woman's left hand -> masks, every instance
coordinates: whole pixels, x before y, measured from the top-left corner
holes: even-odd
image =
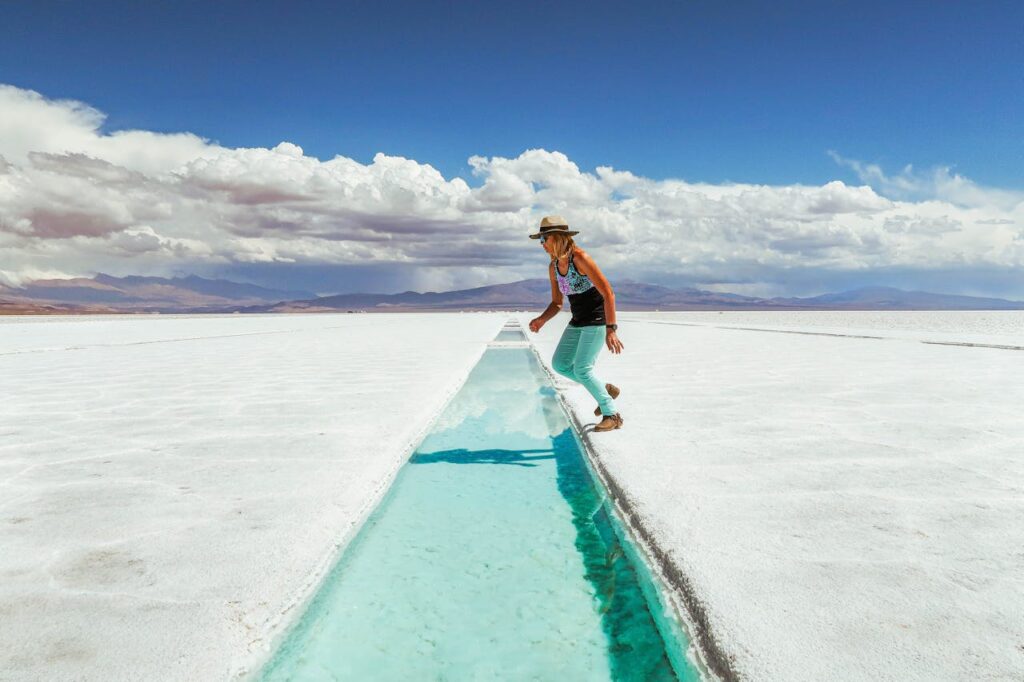
[[[622,352],[623,346],[622,342],[618,338],[616,330],[608,329],[606,332],[606,344],[610,352],[617,354]]]

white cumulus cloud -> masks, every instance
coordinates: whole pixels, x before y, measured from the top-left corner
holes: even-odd
[[[565,214],[611,280],[626,278],[783,293],[848,280],[849,273],[896,272],[1018,272],[1024,268],[1024,193],[982,187],[944,169],[921,175],[908,168],[893,177],[876,166],[835,156],[837,161],[857,173],[863,184],[855,186],[836,180],[817,186],[796,185],[706,184],[644,178],[626,170],[600,167],[588,173],[561,152],[532,148],[513,158],[472,156],[467,162],[479,186],[445,177],[428,163],[378,153],[368,165],[340,155],[322,162],[286,140],[272,148],[226,148],[190,133],[166,134],[143,131],[103,132],[104,114],[81,102],[49,99],[33,91],[0,85],[0,279],[12,284],[42,273],[88,276],[100,271],[116,274],[153,274],[238,272],[248,264],[296,267],[391,268],[412,274],[403,280],[431,289],[483,284],[544,275],[545,260],[535,241],[525,238],[545,213]]]

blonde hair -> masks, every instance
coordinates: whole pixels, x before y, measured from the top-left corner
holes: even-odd
[[[567,256],[575,249],[575,244],[572,237],[563,233],[546,235],[546,239],[553,241],[555,246],[554,250],[555,254],[552,258],[553,263],[563,256]]]

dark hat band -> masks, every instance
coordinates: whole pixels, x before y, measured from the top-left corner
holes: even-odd
[[[547,234],[553,233],[556,234],[564,234],[570,236],[578,234],[579,230],[570,230],[567,225],[563,225],[559,226],[547,226],[540,228],[539,232],[529,235],[531,238],[536,239]]]

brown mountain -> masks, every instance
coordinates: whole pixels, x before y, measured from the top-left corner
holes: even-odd
[[[615,283],[616,304],[619,310],[795,310],[808,309],[831,310],[941,310],[1024,309],[1024,302],[920,292],[910,292],[888,288],[870,288],[809,298],[777,298],[767,299],[693,289],[673,289],[661,286],[624,280]],[[446,292],[405,292],[397,294],[344,294],[249,308],[254,312],[322,312],[344,310],[378,311],[477,310],[485,309],[502,310],[542,309],[550,300],[550,282],[546,279],[528,279],[515,282]]]
[[[539,278],[446,292],[421,292],[408,291],[397,294],[374,294],[360,293],[329,296],[303,301],[289,301],[270,306],[258,306],[250,310],[261,312],[281,312],[347,310],[403,311],[412,310],[432,310],[529,309],[546,306],[550,299],[551,292],[549,280]],[[617,307],[624,310],[650,310],[654,309],[675,310],[705,309],[716,307],[731,309],[760,302],[762,299],[690,289],[677,290],[655,285],[624,280],[615,284]]]
[[[38,280],[18,289],[0,288],[0,314],[56,314],[134,312],[282,312],[516,310],[542,310],[550,300],[550,282],[542,278],[445,292],[404,292],[396,294],[357,293],[318,297],[306,292],[282,291],[222,280],[209,280],[193,276],[176,278],[142,277],[115,277],[100,275],[92,279]],[[627,280],[615,281],[616,304],[622,310],[1024,310],[1024,302],[884,288],[867,288],[806,298],[775,298],[767,299],[693,289],[677,289]]]
[[[225,280],[214,280],[193,276],[169,278],[132,276],[119,277],[100,274],[92,278],[35,280],[19,288],[0,288],[0,312],[4,308],[38,308],[42,311],[51,308],[61,312],[221,312],[246,306],[275,303],[284,300],[315,297],[313,293],[297,290],[277,290]]]

